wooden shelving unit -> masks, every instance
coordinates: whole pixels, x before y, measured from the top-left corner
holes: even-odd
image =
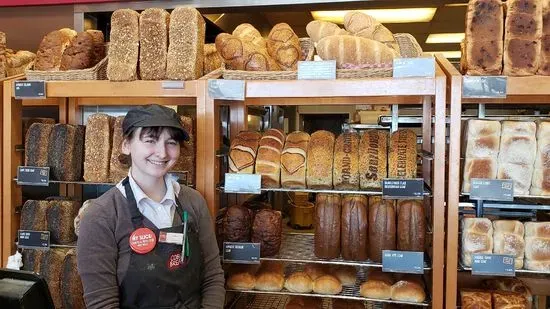
[[[463,88],[463,77],[458,71],[447,59],[438,56],[437,60],[447,77],[447,100],[450,105],[450,142],[448,154],[448,163],[447,222],[446,257],[446,308],[456,308],[458,303],[458,292],[460,288],[478,285],[485,277],[473,276],[468,272],[460,267],[458,262],[459,246],[459,222],[460,218],[459,211],[459,202],[461,197],[468,198],[467,194],[461,194],[460,187],[462,178],[461,169],[461,116],[463,104],[499,104],[505,109],[514,109],[515,105],[536,104],[544,105],[550,104],[550,77],[542,76],[516,77],[507,77],[507,83],[506,98],[497,99],[493,98],[463,98],[462,92]],[[546,296],[550,296],[550,276],[546,273],[539,273],[528,271],[517,271],[516,276],[521,278],[530,288],[534,295],[543,296],[538,299],[539,308],[546,308]],[[532,196],[521,196],[514,199],[523,198],[537,198]],[[539,202],[548,205],[548,199],[543,199]]]
[[[209,97],[206,100],[206,125],[205,136],[206,142],[205,163],[205,197],[210,205],[218,212],[220,195],[218,188],[222,175],[220,159],[215,155],[221,146],[220,141],[220,107],[229,106],[230,128],[230,138],[233,139],[238,132],[247,129],[247,106],[267,106],[271,105],[284,106],[313,105],[318,106],[333,105],[378,104],[421,105],[423,112],[422,135],[423,139],[422,150],[433,155],[433,160],[423,160],[422,170],[425,181],[431,188],[431,195],[424,198],[428,211],[430,228],[432,232],[431,249],[428,253],[432,262],[431,269],[426,275],[430,297],[430,303],[421,305],[429,305],[435,308],[442,308],[444,303],[444,272],[445,198],[445,118],[446,80],[444,72],[436,65],[435,78],[373,78],[361,80],[303,80],[281,81],[245,81],[245,101],[215,100]],[[432,125],[432,117],[436,118]]]

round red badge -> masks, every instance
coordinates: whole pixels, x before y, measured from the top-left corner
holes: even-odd
[[[133,251],[139,254],[145,254],[153,250],[156,244],[156,236],[153,231],[148,228],[139,228],[132,233],[129,238],[129,245]]]

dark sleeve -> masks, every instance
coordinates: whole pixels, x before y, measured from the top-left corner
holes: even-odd
[[[114,216],[109,217],[108,215],[97,210],[106,208],[94,203],[81,219],[80,228],[77,246],[77,257],[78,271],[81,277],[84,293],[84,300],[88,309],[104,308],[108,309],[115,308],[119,308],[119,292],[117,280],[117,261],[118,249],[115,237],[115,220]]]

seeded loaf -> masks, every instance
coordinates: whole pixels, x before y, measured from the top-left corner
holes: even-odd
[[[48,152],[48,165],[50,168],[50,174],[53,179],[64,181],[78,181],[82,179],[83,160],[84,152],[84,147],[85,127],[66,124],[56,124],[50,134],[50,141]]]
[[[361,189],[381,189],[382,179],[387,178],[388,140],[388,134],[386,131],[378,130],[368,130],[362,135],[359,147],[359,163],[360,185]]]
[[[310,138],[309,134],[304,132],[296,131],[287,135],[285,145],[281,155],[281,185],[285,188],[306,188],[306,177],[307,155],[307,151]]]
[[[109,62],[108,60],[107,75],[108,79],[112,81],[132,81],[138,79],[138,73],[137,69],[139,54],[139,13],[129,9],[120,9],[113,12],[111,19],[111,25],[110,40],[108,52]]]
[[[22,269],[26,271],[30,271],[36,273],[40,273],[40,267],[42,258],[45,251],[43,250],[23,249],[22,255],[23,261],[23,267]]]
[[[390,141],[389,152],[388,174],[389,178],[417,178],[417,158],[416,135],[412,130],[406,129],[399,129],[391,135]]]
[[[64,259],[61,280],[61,284],[62,298],[63,308],[80,309],[86,309],[83,297],[83,288],[81,280],[78,271],[77,267],[76,250],[71,248],[67,253]]]
[[[65,28],[48,33],[42,40],[38,50],[34,69],[41,71],[59,71],[60,69],[63,53],[70,45],[72,40],[77,34],[74,30]]]
[[[81,204],[75,201],[59,200],[49,201],[49,206],[46,212],[47,227],[50,232],[50,238],[52,243],[65,245],[70,244],[77,240],[74,228],[74,220],[78,213]]]
[[[50,205],[48,201],[28,200],[24,204],[21,211],[21,216],[20,229],[25,230],[46,231],[48,227],[46,218],[46,214]]]
[[[36,166],[43,167],[48,166],[48,149],[50,141],[50,134],[52,131],[54,126],[53,124],[33,123],[29,128],[26,134],[25,141],[25,166]]]
[[[115,119],[113,127],[112,147],[111,152],[110,162],[109,169],[109,178],[112,183],[117,183],[123,179],[128,175],[129,165],[121,162],[120,160],[122,152],[123,133],[122,128],[122,123],[124,119],[124,116],[120,116]]]
[[[67,250],[61,249],[50,249],[43,254],[41,261],[40,270],[41,274],[45,279],[48,285],[50,292],[55,308],[63,308],[62,287],[62,283],[63,265],[65,257]]]
[[[32,117],[24,117],[22,118],[23,124],[23,133],[25,137],[27,133],[29,128],[32,124],[37,123],[48,124],[55,125],[55,119],[51,118]]]
[[[359,190],[359,145],[360,137],[355,133],[342,133],[336,140],[334,148],[333,185],[335,189],[348,190]]]
[[[90,182],[109,182],[109,170],[111,155],[112,135],[112,131],[114,123],[114,117],[104,114],[98,113],[90,116],[86,125],[85,142],[84,176],[84,180]]]
[[[168,31],[170,15],[166,10],[158,8],[148,8],[141,13],[139,19],[139,34],[140,38],[139,63],[139,67],[141,79],[146,80],[160,80],[166,78],[166,70],[168,46]]]
[[[333,167],[334,147],[335,137],[333,133],[324,130],[320,130],[313,133],[308,144],[307,155],[307,162],[306,179],[308,188],[313,189],[332,189],[333,182],[332,175]]]

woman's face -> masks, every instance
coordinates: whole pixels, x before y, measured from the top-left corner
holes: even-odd
[[[123,141],[122,152],[127,155],[131,155],[132,165],[132,173],[134,177],[151,177],[158,178],[163,177],[172,167],[176,162],[180,154],[180,145],[176,140],[172,139],[166,129],[162,131],[158,138],[145,133],[140,139],[142,128],[138,128],[131,139]]]

